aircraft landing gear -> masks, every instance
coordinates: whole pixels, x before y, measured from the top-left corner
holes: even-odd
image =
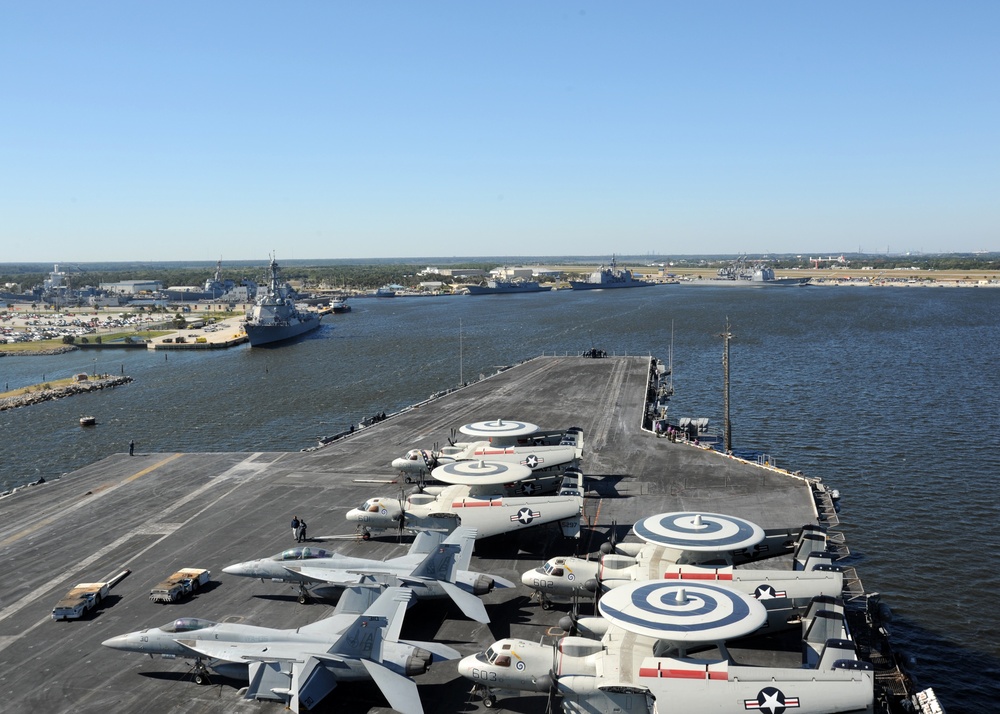
[[[371,540],[371,532],[367,529],[365,529],[362,533],[362,540],[367,541]]]
[[[300,585],[298,597],[298,602],[303,605],[309,603],[309,594],[306,588]]]
[[[473,685],[472,695],[476,696],[480,696],[482,699],[484,707],[489,708],[493,708],[496,704],[496,696],[491,691],[489,687],[478,684]]]
[[[198,685],[206,685],[211,683],[208,673],[208,669],[199,657],[195,662],[194,667],[193,682]]]

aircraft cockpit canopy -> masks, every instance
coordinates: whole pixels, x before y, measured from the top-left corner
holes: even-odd
[[[564,570],[561,561],[557,560],[554,564],[550,560],[544,564],[542,568],[543,572],[548,575],[552,575],[554,577],[562,577],[564,574]]]
[[[370,513],[377,513],[380,511],[380,507],[378,499],[369,499],[361,506],[359,510]]]
[[[276,560],[287,561],[298,560],[306,560],[331,557],[334,554],[324,549],[308,547],[297,547],[284,551],[273,559]]]
[[[488,648],[485,653],[486,658],[489,663],[495,666],[502,667],[509,667],[511,663],[510,653],[509,652],[511,645],[505,643],[500,650],[495,649],[495,645]]]
[[[187,617],[189,618],[179,618],[159,628],[164,632],[177,633],[189,632],[215,626],[219,623],[203,619]]]

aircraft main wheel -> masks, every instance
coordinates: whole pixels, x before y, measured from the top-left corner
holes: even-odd
[[[201,672],[199,672],[194,675],[194,682],[199,685],[204,685],[209,683],[209,679],[208,679],[207,675]]]
[[[490,695],[484,698],[483,703],[486,708],[493,708],[496,703],[496,699],[494,695]]]

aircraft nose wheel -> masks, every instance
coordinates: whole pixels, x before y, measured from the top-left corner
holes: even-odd
[[[496,697],[492,695],[487,695],[483,700],[484,706],[489,709],[494,707],[496,704]]]
[[[198,672],[194,674],[193,680],[196,684],[201,685],[205,685],[210,684],[209,678],[204,672]]]

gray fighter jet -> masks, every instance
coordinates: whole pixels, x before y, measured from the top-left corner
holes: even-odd
[[[496,587],[506,588],[514,587],[514,583],[498,576],[482,574],[468,569],[476,537],[476,529],[458,528],[448,536],[438,531],[420,531],[407,555],[384,561],[346,556],[323,549],[308,547],[293,548],[271,557],[227,566],[222,571],[228,574],[298,584],[300,603],[308,599],[310,586],[317,590],[330,586],[343,587],[364,584],[380,587],[404,585],[411,589],[417,599],[450,598],[468,618],[485,624],[491,621],[479,596],[489,593]]]
[[[392,708],[404,714],[423,714],[416,683],[409,676],[424,673],[434,660],[457,659],[460,655],[455,649],[436,643],[401,640],[400,635],[404,614],[413,594],[405,588],[388,588],[361,614],[346,614],[341,608],[329,618],[296,629],[282,630],[238,624],[220,623],[190,617],[180,618],[158,628],[152,628],[114,637],[103,642],[104,646],[125,651],[195,659],[195,683],[206,684],[208,668],[224,676],[249,680],[244,699],[265,699],[281,701],[293,712],[312,708],[341,682],[370,679],[375,681]],[[367,588],[357,588],[360,598]]]

